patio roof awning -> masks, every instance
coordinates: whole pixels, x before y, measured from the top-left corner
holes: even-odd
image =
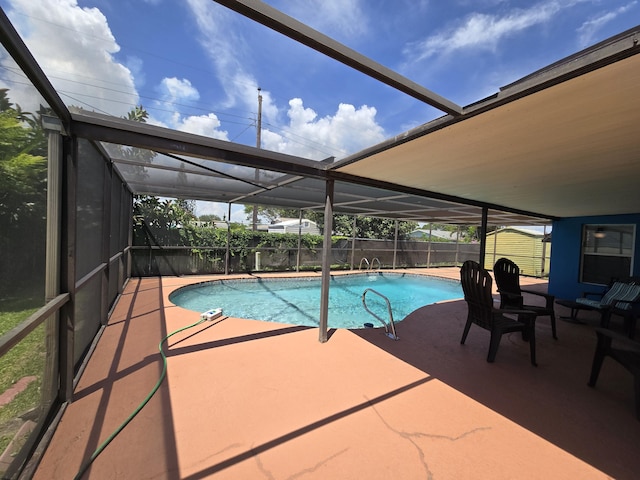
[[[637,132],[640,116],[640,57],[637,28],[502,89],[498,95],[465,108],[463,117],[444,117],[407,133],[405,138],[395,139],[343,160],[332,167],[335,171],[354,176],[380,180],[475,201],[557,217],[565,217],[637,213],[640,205],[640,137]]]

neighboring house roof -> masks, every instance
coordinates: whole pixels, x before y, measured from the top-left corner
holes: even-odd
[[[306,233],[319,233],[319,229],[316,223],[310,220],[306,219],[302,219],[302,222],[298,219],[283,219],[279,222],[268,225],[268,231],[278,233],[287,231],[292,232],[297,231],[298,227],[302,231]]]
[[[490,232],[487,232],[487,236],[494,235],[501,232],[505,232],[510,231],[519,233],[532,236],[538,236],[542,237],[544,234],[538,231],[521,227],[503,227]]]
[[[451,240],[455,241],[457,236],[457,232],[452,232],[444,230],[431,230],[431,232],[427,229],[416,229],[409,234],[409,236],[416,238],[426,237],[437,238],[445,240]]]
[[[550,241],[551,237],[551,232],[546,233],[539,231],[522,227],[514,227],[510,226],[508,227],[504,227],[487,233],[487,237],[500,233],[505,232],[511,232],[518,233],[532,237],[538,237],[545,241]]]
[[[281,225],[290,226],[297,225],[301,222],[300,221],[299,219],[280,219],[280,220],[276,222],[269,225],[269,227],[272,227],[276,225]],[[302,222],[309,222],[315,225],[315,222],[311,221],[312,220],[303,219]]]

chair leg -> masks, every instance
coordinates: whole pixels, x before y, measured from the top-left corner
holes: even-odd
[[[558,339],[557,335],[556,326],[556,317],[554,312],[553,310],[550,316],[551,320],[552,334],[553,338],[557,340]]]
[[[460,343],[462,344],[466,343],[465,342],[472,322],[469,318],[466,323]]]
[[[636,416],[639,421],[640,421],[640,375],[634,375],[635,404]]]
[[[637,315],[631,314],[630,316],[626,317],[625,318],[625,328],[627,332],[627,334],[630,339],[634,339],[637,323]]]
[[[598,340],[596,348],[594,355],[590,377],[588,385],[592,387],[595,387],[606,353],[611,343],[611,339],[602,335],[598,332],[596,332],[598,336]]]
[[[491,330],[490,345],[488,354],[487,358],[487,362],[492,363],[494,362],[501,339],[502,333],[500,330],[494,329],[496,330]]]
[[[537,366],[536,357],[535,327],[535,323],[536,322],[532,321],[529,328],[529,337],[530,351],[531,363],[533,366]]]
[[[600,326],[604,328],[609,328],[610,321],[611,317],[611,313],[610,309],[606,308],[601,311],[601,315]]]

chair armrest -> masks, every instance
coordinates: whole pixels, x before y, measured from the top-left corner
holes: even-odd
[[[493,308],[492,311],[497,314],[524,315],[529,315],[536,318],[537,314],[536,313],[530,310],[516,309],[501,309]]]
[[[595,332],[599,335],[602,335],[622,344],[627,347],[636,350],[640,350],[640,342],[629,337],[605,328],[598,327]]]
[[[589,296],[595,296],[602,297],[604,296],[604,292],[583,292],[582,295],[583,298],[585,298]]]
[[[555,300],[555,296],[550,294],[527,289],[521,289],[522,292],[526,293],[543,297],[545,299],[547,308],[553,308],[553,304]]]
[[[522,309],[523,307],[524,300],[521,294],[506,291],[498,289],[498,292],[500,296],[501,308],[510,309]]]
[[[501,295],[515,299],[519,298],[523,295],[521,295],[517,293],[510,292],[503,290],[498,289],[497,292]]]
[[[631,312],[638,313],[640,312],[640,300],[630,301],[622,299],[617,299],[614,297],[609,305],[609,309],[613,311],[627,312],[627,313]],[[629,309],[625,309],[617,307],[617,303],[623,303],[631,305]]]
[[[555,296],[550,294],[545,293],[527,289],[521,289],[522,292],[528,293],[530,294],[542,296],[546,298],[551,298],[553,301],[555,298]]]

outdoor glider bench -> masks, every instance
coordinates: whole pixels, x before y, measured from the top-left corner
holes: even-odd
[[[625,281],[614,281],[609,288],[602,293],[585,292],[582,297],[572,300],[556,300],[557,304],[567,307],[571,309],[570,320],[576,323],[581,323],[577,318],[577,313],[581,310],[598,311],[601,315],[600,326],[605,328],[609,327],[610,320],[612,315],[617,315],[623,317],[625,330],[632,339],[636,329],[637,319],[640,313],[640,279],[633,277]]]

